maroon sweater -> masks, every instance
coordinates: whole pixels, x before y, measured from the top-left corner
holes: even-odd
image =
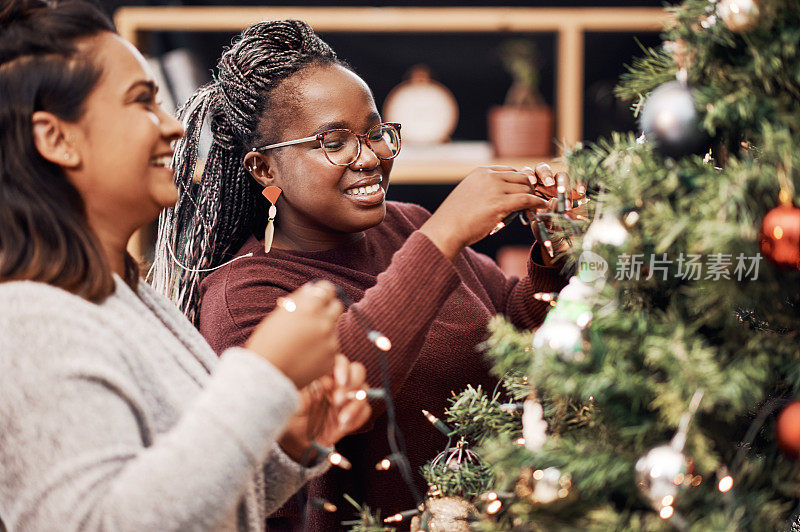
[[[257,238],[251,237],[237,255],[253,252],[253,256],[236,261],[207,276],[201,285],[200,331],[216,351],[243,344],[264,315],[275,307],[276,300],[310,280],[322,278],[341,286],[373,327],[387,336],[393,344],[388,354],[388,374],[395,403],[397,423],[405,437],[408,458],[422,494],[426,487],[418,469],[445,447],[446,439],[419,412],[423,408],[441,417],[452,392],[459,392],[469,384],[491,388],[494,384],[485,360],[475,346],[486,338],[488,318],[502,312],[518,327],[529,328],[540,324],[549,306],[532,298],[534,291],[555,292],[565,284],[558,272],[529,260],[527,278],[507,278],[490,258],[466,248],[454,262],[448,260],[426,236],[417,230],[431,214],[419,206],[387,201],[387,213],[383,223],[366,231],[362,239],[330,250],[309,252],[272,249],[267,256]],[[365,432],[344,439],[336,448],[354,463],[351,472],[334,468],[327,475],[310,483],[309,497],[322,497],[336,504],[340,511],[333,515],[310,509],[307,523],[310,530],[336,530],[342,520],[353,519],[356,511],[341,497],[345,492],[385,516],[414,507],[414,501],[396,469],[378,473],[373,466],[391,453],[386,439],[386,417],[382,402],[373,403],[374,412]],[[378,387],[382,383],[378,355],[351,311],[343,314],[338,327],[343,354],[366,365],[368,384]],[[270,521],[274,530],[298,528],[297,511],[289,504],[279,513],[284,519]],[[531,256],[539,256],[537,247]]]

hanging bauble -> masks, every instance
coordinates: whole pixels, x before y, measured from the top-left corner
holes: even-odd
[[[525,400],[523,404],[522,425],[522,431],[525,442],[525,447],[534,452],[540,450],[543,446],[547,439],[547,430],[548,426],[543,416],[543,408],[540,402],[534,397]]]
[[[759,234],[759,243],[761,251],[769,260],[781,268],[792,269],[800,269],[800,210],[787,202],[770,210],[764,217]]]
[[[558,293],[556,304],[547,316],[551,319],[557,318],[575,322],[579,327],[584,328],[589,324],[593,316],[591,309],[591,305],[596,295],[596,290],[594,286],[582,280],[576,276],[572,276],[567,285]]]
[[[756,25],[759,19],[759,8],[757,0],[722,0],[718,5],[717,10],[718,16],[731,31],[741,33],[747,31]]]
[[[431,462],[431,467],[438,467],[455,471],[460,470],[466,464],[479,464],[480,460],[477,454],[469,449],[466,440],[462,437],[455,445],[438,454]]]
[[[624,243],[628,235],[628,231],[620,221],[616,214],[604,214],[590,224],[583,238],[583,245],[584,249],[590,249],[594,243],[600,243],[618,247]]]
[[[664,507],[672,506],[685,477],[687,466],[687,460],[684,454],[671,445],[663,445],[654,448],[638,460],[635,466],[637,485],[645,497],[659,513]]]
[[[776,423],[776,435],[778,444],[782,451],[789,457],[796,460],[800,454],[800,400],[795,400],[787,405],[781,412],[778,417]]]
[[[518,496],[529,499],[533,503],[549,504],[559,499],[564,499],[569,495],[572,484],[570,475],[564,475],[558,468],[554,467],[533,470],[532,468],[527,467],[522,470],[514,491]]]
[[[542,349],[546,348],[555,351],[559,357],[566,362],[574,362],[583,360],[584,356],[582,352],[582,329],[578,324],[573,321],[561,318],[546,319],[534,334],[532,344],[535,349]]]
[[[679,81],[672,81],[663,84],[655,89],[646,100],[640,118],[640,125],[648,141],[654,143],[657,151],[665,156],[676,158],[695,153],[702,153],[707,151],[709,141],[701,126],[701,118],[697,111],[691,91],[685,84]]]
[[[427,499],[423,513],[419,516],[413,516],[410,525],[410,532],[417,532],[424,530],[430,532],[471,532],[470,522],[477,517],[477,509],[465,499],[458,497],[445,497],[443,498],[431,498]]]

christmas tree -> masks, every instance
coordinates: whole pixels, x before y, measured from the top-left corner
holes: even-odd
[[[631,101],[642,131],[614,134],[592,146],[577,146],[566,154],[571,180],[586,184],[590,200],[584,221],[565,223],[573,234],[576,274],[561,294],[538,294],[554,304],[543,325],[534,332],[516,331],[499,317],[492,323],[487,348],[500,384],[496,390],[467,389],[455,397],[444,416],[453,444],[424,470],[436,498],[448,497],[473,503],[472,527],[481,530],[784,530],[796,520],[800,471],[793,459],[800,448],[800,406],[792,402],[800,384],[800,211],[793,202],[800,175],[800,0],[688,0],[673,10],[675,22],[665,29],[663,48],[647,51],[622,79],[618,95]],[[429,505],[422,516],[429,530],[436,528],[436,510]]]

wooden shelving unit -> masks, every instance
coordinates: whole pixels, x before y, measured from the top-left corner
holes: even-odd
[[[208,31],[238,31],[260,20],[295,18],[305,20],[318,32],[371,33],[379,32],[396,33],[412,32],[433,33],[468,32],[483,33],[524,32],[548,32],[557,34],[556,123],[556,137],[562,145],[570,146],[582,138],[583,108],[584,36],[585,32],[618,32],[659,31],[670,18],[670,14],[662,8],[574,8],[454,7],[449,8],[383,7],[221,7],[123,7],[116,12],[115,21],[120,35],[141,48],[142,34],[149,31],[187,32]],[[429,165],[424,180],[417,163],[405,165],[399,160],[393,177],[396,182],[455,182],[464,176],[461,163],[437,163]],[[496,164],[498,161],[485,161],[484,164]]]

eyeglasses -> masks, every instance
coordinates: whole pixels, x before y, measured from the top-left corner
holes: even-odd
[[[361,140],[363,139],[369,149],[381,160],[387,160],[395,158],[399,153],[401,145],[400,133],[401,123],[381,123],[371,127],[366,134],[358,134],[348,129],[332,129],[313,136],[269,145],[262,147],[253,148],[252,151],[260,152],[291,145],[314,141],[318,141],[327,159],[333,164],[339,166],[351,166],[361,155]]]

